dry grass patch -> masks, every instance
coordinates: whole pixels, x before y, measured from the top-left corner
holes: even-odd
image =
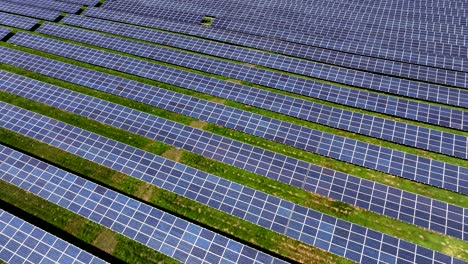
[[[213,98],[208,101],[210,101],[218,104],[222,104],[224,105],[226,101],[225,99],[221,98]],[[235,83],[237,83],[236,81]]]
[[[208,124],[208,122],[200,120],[197,120],[190,122],[189,126],[199,129],[204,129]]]
[[[173,160],[177,162],[179,162],[182,156],[183,152],[184,151],[178,148],[170,148],[161,155],[164,157]]]
[[[92,244],[107,253],[112,254],[117,244],[117,241],[114,233],[106,228],[105,230],[101,232],[93,242]]]
[[[153,194],[153,191],[155,188],[156,187],[152,185],[145,182],[144,182],[140,184],[139,185],[134,195],[148,202],[151,198]]]

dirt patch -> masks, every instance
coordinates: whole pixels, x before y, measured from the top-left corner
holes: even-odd
[[[146,201],[150,201],[151,198],[153,193],[154,188],[155,187],[147,183],[143,183],[139,185],[137,190],[134,195]]]
[[[200,120],[197,120],[190,122],[189,126],[200,129],[203,129],[208,123],[208,122]]]
[[[219,104],[224,104],[226,100],[221,98],[212,98],[214,99],[210,99],[209,101]]]
[[[242,84],[242,81],[241,80],[233,79],[229,79],[226,81],[237,84]]]
[[[170,149],[166,151],[161,155],[164,157],[175,161],[178,162],[180,161],[183,151],[183,150],[176,148],[170,148]]]
[[[117,243],[117,241],[115,235],[111,230],[105,229],[105,230],[101,232],[93,242],[92,244],[97,247],[99,248],[107,253],[112,254],[114,250]]]
[[[70,219],[66,226],[64,228],[65,231],[73,235],[77,235],[79,233],[86,221],[84,218],[79,217],[75,217],[71,219]]]
[[[242,65],[254,68],[258,67],[257,66],[257,65],[249,63],[245,63]]]
[[[334,263],[333,259],[327,256],[323,256],[320,251],[320,249],[312,249],[311,247],[301,244],[292,245],[294,244],[286,241],[282,241],[280,246],[284,251],[288,252],[288,256],[297,261],[301,263],[311,263],[309,264],[316,263]]]

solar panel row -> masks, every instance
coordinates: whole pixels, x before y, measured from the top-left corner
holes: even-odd
[[[135,16],[123,13],[110,15],[97,9],[87,9],[86,14],[91,16],[156,28],[207,38],[253,48],[262,49],[298,57],[315,60],[347,67],[408,78],[462,87],[467,87],[468,76],[463,73],[391,61],[339,52],[270,39],[256,37],[252,35],[185,25],[178,23],[148,18],[144,20]],[[433,85],[417,83],[412,83],[402,79],[394,79],[391,87],[383,84],[388,83],[393,79],[384,76],[380,76],[369,73],[360,73],[351,69],[343,69],[324,66],[316,63],[270,54],[262,53],[235,47],[193,38],[184,38],[187,43],[203,43],[203,45],[209,45],[204,52],[210,48],[218,52],[217,56],[227,56],[223,53],[236,50],[240,55],[227,57],[248,62],[254,59],[260,65],[277,69],[356,86],[414,97],[419,95],[412,92],[405,92],[405,87],[411,86],[413,90],[427,89]],[[115,24],[105,21],[75,16],[65,17],[64,22],[87,27],[97,27],[102,24],[106,31],[118,34],[124,29],[126,35],[132,34],[132,37],[153,41],[152,33],[159,36],[163,33],[121,24]],[[331,71],[337,74],[321,74],[321,70]],[[431,96],[423,100],[438,100],[438,96]],[[340,76],[349,76],[341,79]],[[449,100],[450,105],[455,103]],[[278,59],[282,62],[275,63]],[[249,56],[245,55],[248,51]]]
[[[270,97],[272,102],[283,102],[282,108],[288,109],[287,103],[289,100],[293,104],[307,106],[311,109],[319,109],[323,113],[319,120],[314,114],[306,116],[307,120],[325,125],[358,133],[383,139],[449,155],[458,155],[462,158],[468,158],[468,153],[457,153],[454,148],[456,134],[444,133],[440,131],[407,124],[373,116],[326,106],[322,104],[314,103],[301,100],[295,100],[291,97],[282,96],[269,92],[265,96]],[[229,76],[228,71],[231,66],[236,68],[236,64],[230,65],[224,62],[158,47],[148,45],[136,42],[129,41],[81,30],[71,29],[62,31],[63,27],[47,24],[40,32],[103,47],[154,59],[190,68],[194,68],[224,76]],[[289,85],[300,90],[309,90],[312,94],[315,89],[314,82],[309,83],[310,85],[292,82],[288,83],[287,76],[277,76],[276,83],[282,87]],[[438,135],[444,143],[443,150],[441,145],[431,146],[430,135]],[[254,71],[248,78],[252,80],[262,78],[269,82],[269,78],[275,78],[271,75],[253,75]],[[234,73],[231,77],[235,77],[239,75],[249,75],[249,66],[245,72],[241,69],[233,69]],[[362,123],[365,119],[370,126],[349,126],[349,122]],[[57,43],[46,44],[58,49],[63,49]],[[216,94],[225,94],[231,88],[227,87]],[[403,133],[406,137],[395,136],[396,131]],[[252,93],[252,90],[245,89],[245,94]],[[461,142],[466,142],[466,138],[460,137]],[[300,110],[301,118],[306,110]],[[17,38],[13,43],[22,43]],[[260,90],[253,90],[254,93],[260,94]],[[448,120],[453,118],[445,116]],[[377,127],[371,124],[378,124]],[[384,124],[384,128],[379,124]],[[289,91],[290,89],[282,88]]]
[[[90,263],[94,264],[103,263],[107,263],[100,259],[53,235],[44,231],[21,219],[1,209],[0,210],[0,260],[10,263],[78,263],[86,264]],[[0,145],[0,167],[3,167],[3,160],[7,157],[2,154],[4,147]]]
[[[102,7],[118,10],[122,7],[126,6],[133,10],[139,10],[144,11],[139,6],[152,7],[159,7],[188,12],[211,15],[216,17],[231,18],[244,21],[249,20],[258,21],[257,18],[269,17],[273,17],[279,20],[292,22],[308,20],[315,16],[319,16],[325,12],[330,12],[331,7],[327,7],[327,3],[322,2],[319,4],[315,4],[313,9],[310,5],[301,5],[293,7],[284,5],[278,6],[273,6],[272,4],[259,6],[254,3],[242,4],[225,1],[194,1],[178,3],[163,1],[107,1]],[[439,14],[447,16],[448,15],[466,15],[465,10],[456,9],[442,10],[446,12],[430,12],[431,10],[422,10],[423,8],[402,10],[401,8],[397,9],[385,9],[368,6],[363,6],[358,3],[340,3],[341,7],[339,11],[345,10],[345,12],[340,13],[351,22],[362,17],[356,17],[356,13],[361,15],[363,11],[365,15],[372,14],[383,15],[394,14],[392,18],[397,17],[402,17],[426,21],[434,18],[426,16],[421,17],[419,14],[426,15],[427,11],[434,15]],[[343,17],[335,17],[336,20],[343,20]],[[331,10],[337,12],[337,5]],[[259,14],[259,16],[250,16],[253,14]],[[132,5],[126,5],[126,3],[131,3]]]
[[[327,36],[333,38],[344,40],[363,42],[367,44],[378,45],[391,49],[402,50],[445,56],[463,57],[467,50],[466,46],[453,44],[454,43],[441,42],[437,37],[437,43],[433,37],[430,41],[424,39],[422,40],[418,39],[419,34],[410,35],[410,32],[404,31],[404,27],[400,26],[391,29],[383,28],[369,28],[365,24],[349,22],[345,25],[333,25],[333,23],[327,23],[328,26],[311,28],[301,23],[320,23],[319,21],[303,22],[296,24],[285,24],[285,21],[271,20],[256,21],[247,21],[242,23],[249,24],[261,24],[262,27],[275,28],[288,31],[314,35]],[[230,20],[222,19],[218,19],[212,24],[219,28],[225,28],[229,26]]]
[[[256,147],[186,126],[108,102],[3,71],[0,71],[0,88],[5,91],[38,101],[65,110],[153,139],[253,172],[310,191],[314,192],[355,205],[372,211],[461,239],[468,240],[468,233],[463,235],[464,223],[464,215],[463,208],[404,191],[321,167]]]
[[[3,25],[19,28],[28,30],[30,29],[39,22],[38,20],[21,16],[0,12],[0,23]]]
[[[6,48],[0,48],[6,54],[16,54],[12,56],[6,56],[3,62],[20,67],[97,89],[111,85],[107,92],[125,96],[127,98],[186,115],[254,135],[333,158],[428,184],[463,193],[468,193],[467,182],[468,168],[461,167],[386,148],[307,128],[229,107],[178,94],[167,90],[141,84],[129,86],[131,90],[122,85],[130,81],[110,75],[110,80],[120,80],[116,82],[102,82],[104,74],[100,73],[101,78],[84,81],[86,74],[90,76],[96,72],[69,65],[41,57],[13,51]],[[156,96],[159,90],[160,95]]]
[[[10,32],[10,30],[6,28],[0,27],[0,39],[2,39],[7,36]]]
[[[371,263],[380,261],[406,263],[429,261],[436,263],[461,262],[448,256],[414,244],[381,233],[292,203],[219,178],[108,139],[94,134],[7,104],[0,104],[1,120],[0,125],[8,129],[45,142],[114,169],[137,177],[220,210],[231,213],[243,219],[331,252],[335,254],[366,263]],[[90,219],[102,219],[105,226],[113,228],[113,219],[120,219],[115,212],[103,218],[102,214],[112,208],[112,198],[106,205],[87,210]],[[83,198],[93,197],[92,189],[97,193],[107,193],[111,191],[95,185],[89,188],[86,182],[80,185],[88,190]],[[80,205],[86,206],[86,200],[73,204],[62,199],[60,205],[68,206],[75,212],[80,213]],[[129,236],[143,243],[149,241],[149,237],[138,237],[138,233],[132,230]],[[7,170],[8,175],[27,165],[17,164],[15,168]],[[64,191],[66,197],[70,199],[76,198],[76,194]],[[30,191],[40,195],[42,189],[35,186]],[[67,183],[60,185],[65,186],[77,181],[75,176]],[[5,180],[15,184],[11,176]],[[123,223],[132,225],[128,218]],[[136,229],[141,228],[141,223],[136,223]],[[96,197],[95,201],[102,201],[102,197]],[[46,193],[43,197],[50,197],[50,192]],[[127,214],[133,216],[133,210]],[[174,218],[167,223],[174,223]],[[238,252],[243,251],[238,247]],[[51,181],[43,181],[44,184]],[[93,215],[93,211],[98,213]]]
[[[49,20],[53,21],[54,20],[61,15],[59,11],[54,11],[35,7],[12,3],[4,1],[0,1],[0,11],[18,14],[32,17],[42,19]]]
[[[99,0],[63,0],[61,1],[71,3],[85,5],[90,6],[94,6],[99,3]]]
[[[61,2],[60,1],[48,0],[6,0],[6,1],[14,3],[20,4],[25,7],[30,6],[32,6],[47,9],[55,10],[64,12],[75,13],[81,9],[81,5],[77,4]]]
[[[37,30],[42,33],[61,37],[129,53],[205,71],[279,89],[324,100],[393,115],[400,117],[458,129],[463,129],[468,130],[468,125],[466,129],[462,126],[465,112],[453,109],[411,101],[379,94],[369,93],[364,91],[345,88],[265,70],[242,65],[176,51],[171,49],[159,47],[91,32],[46,23]],[[170,38],[162,42],[170,42]]]
[[[0,175],[1,179],[39,196],[48,201],[56,204],[99,224],[111,229],[155,250],[186,263],[284,263],[284,262],[233,240],[220,235],[123,195],[74,175],[33,158],[0,145],[0,154],[3,158],[0,164],[5,173]],[[25,112],[27,116],[34,117]]]
[[[312,22],[318,19],[324,18],[324,20],[318,23],[322,24],[327,21],[330,21],[332,26],[342,24],[346,21],[363,24],[375,21],[375,24],[365,26],[369,28],[385,27],[390,28],[401,25],[406,24],[412,29],[421,30],[434,30],[438,24],[452,28],[460,28],[467,23],[462,19],[466,15],[464,11],[453,10],[448,13],[427,13],[389,9],[363,8],[359,10],[351,10],[350,6],[338,8],[328,7],[325,5],[314,5],[312,10],[310,5],[301,8],[301,10],[283,10],[273,9],[268,7],[259,9],[244,8],[231,10],[225,14],[216,17],[233,21],[248,22],[259,22],[261,25],[263,19],[274,19],[276,16],[283,20],[290,19],[291,24],[298,24],[301,22]],[[111,6],[123,6],[118,3],[110,3]],[[335,19],[331,19],[333,15],[336,15]],[[205,10],[201,6],[200,11]],[[136,8],[142,5],[135,5]],[[236,18],[237,14],[241,15]],[[259,16],[251,16],[254,14]],[[245,12],[240,11],[245,9]]]
[[[442,27],[436,27],[431,23],[450,20],[448,22],[455,20],[459,23],[466,23],[463,18],[456,19],[451,16],[439,17],[435,15],[425,15],[422,22],[416,22],[395,20],[395,16],[391,14],[388,10],[380,13],[375,11],[366,13],[348,13],[349,9],[337,11],[333,9],[314,6],[314,10],[308,14],[303,14],[287,12],[274,13],[273,15],[265,15],[266,10],[263,8],[258,12],[253,11],[249,8],[243,10],[243,12],[237,8],[231,11],[230,15],[225,14],[221,15],[217,12],[212,13],[212,8],[208,9],[206,4],[195,9],[201,14],[208,14],[217,17],[217,18],[212,26],[224,28],[231,23],[239,22],[259,26],[260,24],[262,28],[275,29],[295,29],[302,28],[302,32],[312,35],[320,34],[321,35],[327,34],[328,38],[333,33],[335,38],[345,39],[355,33],[362,34],[368,38],[373,34],[364,34],[371,30],[376,30],[380,33],[384,30],[395,30],[404,31],[406,36],[412,30],[415,37],[422,34],[429,34],[434,31],[441,31],[447,34],[452,34],[452,32],[461,32],[464,30],[448,26],[449,30]],[[161,6],[154,6],[150,7],[129,2],[109,2],[105,7],[115,10],[127,12],[130,10],[142,14],[151,16],[154,8],[160,8]],[[187,10],[186,4],[177,6],[176,10]],[[433,20],[439,18],[437,21],[433,21],[429,24],[423,20],[429,18]],[[322,25],[325,27],[314,27],[304,26],[309,24]],[[393,38],[383,38],[387,41],[392,41]],[[359,38],[358,41],[362,42],[364,38]],[[443,38],[437,38],[441,41],[445,41]],[[400,33],[399,38],[404,37]],[[382,17],[387,17],[387,19],[382,19]],[[426,29],[424,32],[420,28]],[[340,31],[341,35],[336,35]],[[223,9],[222,13],[226,13]],[[415,15],[420,17],[423,15]],[[298,19],[301,21],[293,21]]]
[[[464,3],[461,1],[445,1],[431,2],[427,1],[423,2],[411,1],[412,2],[390,1],[361,2],[355,1],[344,2],[342,1],[338,3],[347,7],[351,10],[358,10],[363,7],[371,7],[385,9],[393,9],[417,12],[426,12],[433,9],[446,8],[450,9],[457,8],[463,9],[464,7],[468,7],[468,4]],[[243,7],[248,7],[252,9],[256,7],[263,8],[267,8],[272,7],[281,10],[287,9],[288,11],[297,10],[304,10],[304,7],[310,9],[310,2],[302,1],[268,1],[268,2],[259,0],[254,2],[238,1],[220,1],[208,0],[204,1],[200,0],[194,0],[190,1],[182,0],[168,2],[174,2],[178,4],[183,3],[195,3],[199,4],[210,3],[206,6],[219,8],[223,6],[236,8]],[[142,0],[130,0],[130,2],[143,4],[151,6],[154,5],[160,5],[161,1],[154,0],[150,1]],[[317,7],[330,5],[330,2],[324,1],[314,1]],[[117,0],[109,0],[105,2],[114,2]],[[419,9],[414,9],[416,7]]]
[[[231,22],[225,29],[266,37],[277,38],[281,40],[294,42],[295,43],[313,46],[340,51],[379,58],[433,67],[444,69],[460,71],[468,71],[468,66],[467,59],[463,58],[449,57],[444,57],[437,55],[414,53],[403,51],[394,50],[386,48],[363,44],[358,42],[353,42],[329,39],[325,37],[311,35],[307,35],[272,29],[269,30],[262,27],[248,24],[243,24]]]
[[[196,24],[198,25],[200,23],[204,16],[203,14],[196,14],[188,12],[184,12],[172,10],[163,9],[159,8],[156,8],[152,10],[151,15],[152,17],[156,17],[169,20],[172,20]],[[130,9],[125,11],[126,12],[133,12]]]

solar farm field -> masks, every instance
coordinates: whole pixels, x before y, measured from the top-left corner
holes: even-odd
[[[0,0],[0,263],[377,263],[468,263],[468,2],[461,0],[328,0]]]

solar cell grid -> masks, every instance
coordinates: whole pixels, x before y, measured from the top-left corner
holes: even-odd
[[[142,14],[138,12],[139,11],[131,8],[125,10],[125,12],[137,14],[147,16],[156,17],[164,19],[172,20],[191,23],[194,24],[199,24],[205,15],[203,14],[197,14],[190,12],[186,12],[174,10],[166,9],[158,7],[153,7],[155,8],[152,8],[150,13]],[[104,5],[99,8],[101,8],[107,10],[108,5]]]
[[[36,18],[48,20],[52,21],[56,19],[56,18],[60,16],[60,12],[29,6],[17,4],[4,1],[0,1],[0,11],[12,13],[22,15],[28,16]]]
[[[332,88],[333,86],[311,81],[300,83],[298,79],[255,69],[249,67],[221,61],[160,47],[151,46],[133,41],[125,40],[86,31],[47,24],[40,32],[99,46],[133,54],[195,69],[230,77],[247,76],[241,79],[248,81],[263,80],[261,84],[278,88],[282,90],[291,91],[287,86],[293,87],[300,91],[296,93],[304,94],[307,90],[306,95],[317,93],[314,89],[324,87]],[[447,143],[455,140],[455,135],[447,136],[436,130],[426,130],[421,127],[372,116],[325,106],[321,104],[313,103],[301,100],[294,101],[290,100],[292,104],[308,106],[312,109],[324,109],[329,112],[330,119],[325,114],[318,119],[305,118],[310,121],[371,136],[378,136],[383,139],[450,155],[456,155],[453,144]],[[447,144],[442,147],[440,144],[434,145],[425,134],[439,134]],[[371,124],[378,124],[376,129],[373,125],[367,126],[350,126],[349,123],[358,124],[365,121]],[[280,97],[273,93],[267,93],[266,96],[277,96],[279,100],[285,102],[287,97]],[[459,153],[461,158],[468,158],[468,153]],[[225,94],[229,88],[227,87],[224,91],[216,92],[218,94]],[[386,131],[382,133],[382,128],[380,124],[384,124]],[[53,48],[60,47],[52,43]],[[282,107],[287,108],[284,102]],[[301,115],[307,110],[302,110]]]
[[[465,58],[445,57],[437,55],[422,54],[396,50],[354,42],[335,40],[320,36],[299,34],[273,29],[267,29],[258,26],[236,23],[231,22],[226,29],[266,37],[277,38],[281,40],[294,42],[295,43],[313,46],[351,53],[368,56],[416,64],[444,69],[460,71],[468,71],[468,64]]]
[[[242,23],[249,24],[255,23],[256,25],[260,24],[262,27],[275,28],[287,31],[315,35],[326,36],[337,39],[352,41],[356,41],[367,44],[378,45],[391,49],[411,51],[444,56],[464,57],[468,50],[465,45],[458,45],[451,43],[435,41],[420,40],[420,34],[409,35],[409,33],[404,26],[399,26],[380,28],[370,28],[366,24],[351,22],[348,19],[346,25],[335,25],[328,21],[321,27],[313,27],[307,26],[302,23],[293,24],[275,20],[257,20],[253,21],[242,21]],[[220,28],[226,28],[232,21],[221,18],[217,18],[214,22],[212,26]],[[320,24],[320,21],[312,21],[308,23]]]
[[[468,240],[468,234],[464,236],[463,231],[464,221],[463,208],[407,192],[318,166],[256,147],[186,126],[177,123],[81,94],[6,72],[0,71],[1,90],[16,94],[120,128],[153,139],[256,173],[306,190],[314,192],[391,217],[414,224],[461,239]],[[430,219],[450,214],[450,220],[434,222]],[[425,210],[432,205],[437,206],[437,215],[432,215],[436,210]],[[381,201],[388,197],[386,203],[375,202],[375,198]],[[401,202],[406,200],[409,204]],[[422,206],[424,210],[418,210]]]
[[[61,2],[62,1],[46,0],[6,0],[6,1],[23,5],[24,6],[33,6],[46,9],[56,10],[66,12],[75,13],[79,10],[81,9],[81,5],[77,4]]]
[[[142,9],[142,7],[160,7],[189,12],[198,12],[202,14],[209,14],[218,17],[235,17],[245,19],[249,19],[248,15],[252,12],[258,11],[263,16],[276,16],[280,20],[285,15],[293,21],[303,18],[308,14],[318,10],[322,11],[325,10],[330,11],[330,7],[325,6],[330,2],[321,2],[320,4],[298,5],[276,5],[270,2],[268,5],[260,4],[258,2],[242,3],[235,3],[231,1],[189,1],[191,2],[180,1],[176,4],[173,0],[169,2],[165,1],[107,1],[102,7],[118,9],[124,6],[135,9],[136,8]],[[467,15],[464,9],[428,9],[421,6],[418,8],[404,8],[393,9],[371,6],[365,6],[358,3],[344,3],[339,6],[335,6],[333,10],[344,8],[349,13],[373,13],[385,11],[387,14],[393,11],[400,15],[426,14],[457,15]],[[133,5],[126,5],[130,3]]]
[[[458,129],[466,129],[462,126],[465,113],[461,111],[388,96],[380,94],[375,94],[322,83],[242,65],[225,62],[200,56],[191,55],[141,43],[133,42],[86,31],[66,28],[49,24],[45,24],[38,30],[43,33],[75,40],[122,51],[145,57],[149,57],[185,66],[263,85],[324,100],[410,119]],[[228,50],[224,47],[206,47],[205,43],[191,42],[186,43],[186,39],[180,39],[162,35],[159,42],[173,45],[178,42],[180,47],[191,46],[193,50],[199,51],[198,46],[202,49],[210,50],[213,55],[225,52],[235,56],[240,56],[236,49]],[[247,62],[253,62],[263,55],[253,52],[243,50],[245,58],[250,58]],[[323,75],[329,74],[322,68]],[[336,77],[342,75],[338,73]]]
[[[118,78],[119,82],[107,83],[101,83],[100,79],[94,78],[90,81],[83,81],[87,74],[92,75],[96,72],[49,60],[39,56],[29,55],[26,64],[21,67],[44,73],[50,76],[61,78],[68,81],[75,79],[76,83],[97,89],[103,89],[108,92],[186,115],[250,134],[268,139],[284,144],[347,162],[436,186],[463,193],[468,193],[467,180],[468,169],[402,152],[330,134],[236,109],[171,92],[167,90],[133,82],[131,91],[120,86],[127,80]],[[52,71],[45,70],[46,65],[51,62],[61,66]],[[19,60],[21,52],[16,52],[16,55],[11,57]],[[455,148],[465,148],[467,144],[457,144]],[[156,89],[161,92],[157,97]],[[1,48],[5,51],[9,49]],[[40,65],[39,70],[36,65]],[[57,69],[61,69],[60,73]]]
[[[110,19],[117,21],[133,23],[221,41],[249,47],[273,51],[288,55],[310,59],[343,66],[413,79],[420,80],[466,88],[468,83],[468,78],[466,73],[450,71],[422,66],[391,61],[322,49],[243,34],[239,33],[200,28],[192,28],[175,23],[171,23],[159,20],[146,23],[138,22],[135,17],[125,17],[110,16],[95,9],[87,9],[87,15]],[[455,96],[448,99],[443,99],[436,95],[427,96],[421,95],[409,91],[404,87],[411,86],[412,90],[428,90],[432,85],[420,83],[413,83],[406,80],[400,79],[391,87],[382,84],[390,82],[392,78],[357,72],[351,69],[339,69],[339,74],[335,75],[323,74],[329,71],[329,67],[319,64],[271,54],[262,53],[231,46],[227,48],[221,48],[224,44],[211,42],[193,38],[187,38],[180,42],[186,49],[192,47],[183,43],[189,43],[193,45],[198,42],[196,51],[200,52],[201,47],[206,46],[205,50],[213,50],[218,53],[213,55],[226,57],[231,50],[235,51],[228,58],[254,63],[264,66],[309,76],[370,89],[396,94],[449,104],[458,104]],[[163,33],[121,24],[111,24],[111,22],[76,16],[67,16],[63,22],[95,29],[102,25],[98,30],[105,26],[105,31],[111,31],[112,33],[130,35],[137,38],[152,41]],[[327,68],[325,71],[319,70],[323,67]],[[277,58],[281,60],[281,63],[277,62]]]
[[[448,259],[454,262],[460,261],[450,257],[419,246],[381,233],[292,203],[210,175],[202,173],[187,167],[93,134],[27,111],[5,104],[1,104],[2,119],[7,122],[6,126],[13,131],[17,130],[30,137],[42,139],[52,145],[65,148],[79,155],[87,155],[88,159],[95,159],[106,151],[95,146],[93,142],[111,146],[112,153],[106,153],[105,159],[116,160],[109,166],[117,170],[127,166],[133,166],[121,154],[126,153],[130,159],[141,166],[133,170],[133,174],[138,173],[143,163],[142,159],[147,159],[149,170],[139,172],[143,180],[162,183],[164,187],[180,194],[185,193],[188,197],[213,207],[228,211],[238,217],[320,248],[356,261],[362,260],[371,261],[397,261],[407,263],[418,257],[425,258],[436,263],[442,263]],[[113,193],[110,203],[119,195],[98,186],[86,187],[94,183],[87,183],[80,178],[82,189],[87,189],[85,198],[93,198],[93,194],[105,194]],[[105,226],[114,227],[111,219],[116,219],[115,213],[102,215],[98,206],[90,212],[90,219],[103,219]],[[66,147],[67,143],[61,140],[53,130],[65,132],[74,147]],[[86,202],[77,205],[62,199],[57,204],[69,206],[71,210],[80,213],[80,205]],[[19,168],[10,169],[6,167],[7,175],[7,181],[14,183],[14,174]],[[65,175],[66,183],[60,186],[69,185],[77,181],[73,175]],[[388,254],[381,250],[382,246],[390,247],[396,254]],[[130,232],[125,228],[124,234],[130,233],[132,238],[138,238],[136,231]],[[29,190],[40,194],[43,189],[37,188],[33,185]],[[132,202],[134,208],[140,208],[146,205],[138,205]],[[140,229],[143,224],[137,223],[136,230]],[[86,146],[86,150],[79,151],[80,146]],[[44,198],[51,196],[49,192],[45,192]],[[178,183],[184,183],[183,188],[177,187]],[[95,201],[102,201],[102,197],[96,197]],[[356,236],[360,239],[354,239],[349,236]],[[127,205],[130,199],[125,197]],[[148,241],[148,236],[142,241]],[[349,238],[353,241],[346,243]],[[134,227],[131,220],[130,227]],[[43,129],[45,126],[51,130]]]
[[[39,22],[38,20],[21,16],[5,13],[0,12],[0,23],[3,25],[10,26],[14,27],[28,30],[30,29]]]
[[[0,154],[3,158],[0,165],[5,172],[0,178],[47,200],[128,237],[151,248],[185,263],[238,263],[285,263],[266,254],[191,223],[96,184],[35,159],[0,145]]]
[[[98,2],[99,4],[99,0],[62,0],[60,1],[71,3],[84,5],[91,6],[95,6]]]
[[[0,39],[2,39],[11,32],[10,31],[10,30],[6,28],[0,27]]]
[[[95,264],[106,263],[106,262],[55,236],[5,211],[0,209],[0,260],[10,263],[81,263],[86,264],[90,263]],[[1,152],[5,151],[4,147],[0,146],[0,157],[5,157]],[[0,160],[0,166],[3,164]]]
[[[431,23],[438,23],[452,28],[466,25],[466,21],[463,20],[466,15],[466,12],[452,9],[452,14],[440,13],[427,13],[396,9],[379,9],[366,7],[352,10],[350,7],[343,7],[331,8],[321,4],[319,5],[312,5],[293,10],[291,9],[286,10],[284,9],[271,7],[253,8],[247,7],[230,10],[224,14],[221,14],[221,18],[227,18],[233,21],[255,21],[255,18],[271,18],[278,17],[281,19],[291,19],[291,22],[310,21],[322,17],[326,20],[330,20],[333,24],[342,23],[346,20],[360,22],[364,21],[375,20],[378,27],[390,23],[410,23],[417,28],[418,24],[422,24],[425,29],[432,27]],[[126,5],[123,3],[119,3],[120,8]],[[329,19],[335,14],[336,20]],[[382,19],[375,19],[379,15]],[[259,16],[248,16],[258,14]],[[236,19],[236,15],[240,16]]]

